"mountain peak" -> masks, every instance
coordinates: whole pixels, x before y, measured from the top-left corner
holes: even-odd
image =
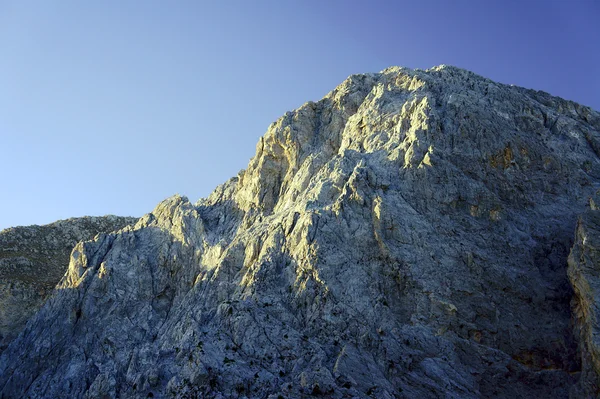
[[[377,74],[352,75],[323,98],[287,113],[268,127],[246,169],[194,205],[179,196],[165,201],[131,228],[77,245],[59,289],[0,358],[0,386],[5,396],[58,397],[68,395],[95,397],[201,396],[206,397],[301,397],[320,394],[332,397],[566,397],[570,391],[588,394],[595,389],[594,357],[581,357],[576,332],[572,329],[570,305],[573,293],[567,274],[567,259],[578,218],[600,185],[600,116],[589,108],[539,92],[500,84],[459,68],[443,65],[424,71],[392,66]],[[594,329],[587,312],[577,324]],[[596,353],[588,333],[584,354]]]

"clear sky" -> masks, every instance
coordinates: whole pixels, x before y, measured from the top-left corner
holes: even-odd
[[[67,217],[111,214],[141,216],[165,198],[177,192],[195,201],[244,168],[254,153],[256,142],[274,119],[310,100],[318,100],[352,73],[376,72],[394,64],[421,69],[441,64],[457,65],[498,81],[546,91],[600,109],[600,2],[594,0],[546,1],[330,1],[141,1],[48,1],[0,0],[0,229],[16,225],[43,224]]]

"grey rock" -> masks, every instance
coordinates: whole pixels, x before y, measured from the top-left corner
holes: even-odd
[[[582,376],[579,382],[573,389],[573,397],[597,397],[600,393],[600,326],[599,322],[600,314],[600,211],[597,207],[600,197],[596,195],[590,200],[590,208],[583,213],[579,219],[576,232],[575,242],[568,259],[568,274],[575,292],[573,300],[573,306],[576,331],[579,336],[579,345],[581,353],[582,369]]]
[[[28,319],[36,312],[51,293],[66,271],[71,251],[77,242],[93,239],[96,234],[116,231],[129,224],[135,223],[138,218],[120,217],[110,215],[102,217],[84,217],[58,221],[44,226],[23,226],[10,228],[0,231],[0,352],[23,330]]]
[[[6,397],[110,397],[299,398],[319,395],[334,398],[391,398],[566,397],[582,375],[578,338],[572,327],[570,302],[573,294],[566,268],[577,218],[586,208],[588,199],[600,186],[600,114],[588,108],[544,93],[497,83],[455,67],[441,66],[426,71],[390,67],[379,74],[353,75],[318,102],[306,104],[270,125],[247,169],[195,204],[178,195],[166,200],[132,226],[76,245],[67,272],[51,297],[0,357],[0,392]]]

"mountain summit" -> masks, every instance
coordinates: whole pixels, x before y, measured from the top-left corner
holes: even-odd
[[[51,297],[0,357],[0,391],[4,397],[52,398],[57,397],[110,398],[114,397],[295,398],[314,396],[337,398],[374,398],[585,397],[599,391],[598,290],[594,240],[596,214],[588,202],[600,187],[600,114],[587,107],[537,91],[500,84],[456,67],[440,66],[425,71],[394,67],[375,74],[353,75],[318,102],[310,102],[276,120],[261,139],[247,169],[195,204],[180,195],[165,200],[133,226],[80,243],[72,251],[68,270]],[[568,258],[577,226],[576,247]]]

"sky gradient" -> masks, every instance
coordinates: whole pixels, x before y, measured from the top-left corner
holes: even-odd
[[[141,216],[165,198],[179,192],[195,201],[244,168],[254,152],[256,143],[272,121],[310,100],[317,101],[352,73],[377,72],[393,64],[422,69],[445,63],[465,68],[496,81],[542,90],[600,110],[600,2],[590,0],[560,1],[302,1],[176,1],[0,1],[0,150],[2,191],[0,197],[0,229],[18,225],[43,224],[68,217],[111,214]]]

